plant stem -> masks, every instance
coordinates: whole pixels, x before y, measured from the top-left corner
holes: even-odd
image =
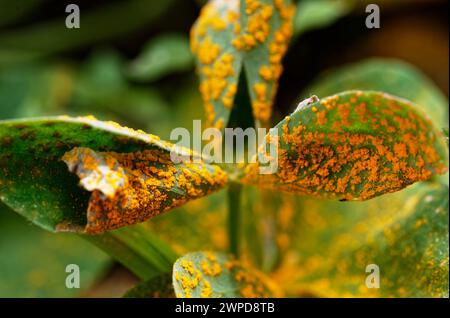
[[[104,251],[109,255],[121,263],[136,275],[143,280],[147,280],[161,274],[171,272],[173,264],[177,260],[177,255],[168,244],[155,236],[142,224],[126,227],[99,235],[92,236],[88,235],[80,235],[85,239],[92,243]]]
[[[240,232],[241,222],[240,218],[241,202],[241,195],[242,185],[233,181],[229,186],[228,191],[228,211],[229,209],[228,218],[228,226],[229,244],[229,248],[230,252],[237,258],[239,257],[240,239]]]
[[[238,259],[240,252],[241,230],[241,199],[242,185],[234,181],[231,181],[228,188],[228,224],[229,250]],[[240,128],[244,130],[250,127],[255,128],[250,95],[247,81],[246,72],[241,72],[239,76],[238,87],[237,93],[235,98],[234,105],[239,105],[239,107],[234,107],[232,112],[231,112],[227,128]],[[234,165],[230,176],[236,177],[236,172],[240,175],[243,173]],[[248,140],[244,146],[248,148]],[[237,149],[233,149],[234,153]]]

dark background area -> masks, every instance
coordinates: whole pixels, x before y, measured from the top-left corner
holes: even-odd
[[[449,6],[448,1],[433,0],[429,1],[398,1],[379,1],[381,12],[381,28],[368,30],[364,25],[365,18],[364,5],[357,5],[349,15],[343,17],[333,24],[324,28],[305,33],[292,44],[284,61],[285,71],[282,77],[276,105],[280,113],[286,113],[298,97],[298,93],[320,73],[330,68],[369,57],[388,57],[399,58],[416,66],[429,76],[447,96],[449,92],[448,59],[448,12]],[[168,10],[149,23],[130,33],[96,42],[95,45],[89,45],[58,53],[57,58],[84,61],[97,47],[113,47],[125,57],[131,59],[137,56],[147,41],[158,34],[173,32],[184,34],[188,36],[190,28],[198,16],[203,1],[189,0],[176,0],[170,6]],[[80,6],[82,28],[84,13],[121,1],[104,0],[92,1],[87,0],[69,1],[55,1],[45,0],[34,10],[26,14],[1,29],[4,32],[12,31],[60,18],[63,22],[65,6],[69,3],[75,3]],[[192,80],[191,71],[164,76],[157,84],[159,88],[169,92],[187,79]],[[13,4],[20,13],[22,4],[18,1]],[[123,23],[119,20],[110,23]],[[98,26],[102,28],[109,27],[102,25]]]

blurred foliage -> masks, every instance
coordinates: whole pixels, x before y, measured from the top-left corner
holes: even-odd
[[[299,1],[295,17],[294,18],[294,33],[295,37],[300,36],[301,34],[314,29],[322,27],[326,27],[330,25],[341,17],[347,14],[352,10],[356,3],[356,1],[350,0],[346,1],[336,0],[306,0],[302,1]]]
[[[290,215],[288,235],[289,239],[286,243],[290,247],[274,276],[286,286],[288,293],[294,296],[310,295],[329,297],[448,297],[448,239],[448,186],[430,183],[420,183],[399,192],[382,196],[366,202],[341,204],[304,198],[286,197],[280,210],[281,214]],[[380,289],[370,289],[365,286],[365,267],[369,264],[377,264],[380,268]],[[291,213],[294,208],[296,213]]]
[[[271,117],[275,97],[278,87],[278,82],[283,70],[281,61],[287,51],[289,42],[293,33],[293,19],[295,12],[295,3],[291,0],[283,0],[275,2],[268,0],[257,2],[231,0],[227,2],[210,0],[205,5],[192,28],[191,35],[191,47],[196,59],[200,83],[199,89],[202,95],[205,110],[206,124],[221,129],[230,126],[230,117],[234,109],[240,118],[245,116],[244,105],[235,99],[244,81],[247,85],[246,94],[250,98],[253,116],[252,125],[261,126],[267,126]]]
[[[174,298],[175,296],[172,283],[172,278],[171,274],[165,274],[154,278],[144,282],[138,284],[134,287],[126,292],[123,296],[125,298]]]
[[[225,251],[228,246],[226,235],[226,214],[227,210],[226,201],[226,191],[220,191],[199,200],[191,201],[184,206],[176,209],[172,213],[162,214],[143,224],[160,237],[170,243],[179,254],[190,252],[197,250],[216,250]]]
[[[154,81],[169,74],[193,69],[194,62],[187,38],[183,35],[179,34],[165,34],[157,37],[153,39],[144,47],[142,53],[129,65],[129,76],[133,79],[149,82]]]
[[[4,31],[0,35],[0,65],[48,55],[94,44],[109,39],[126,35],[143,27],[148,26],[170,7],[173,0],[158,1],[148,0],[130,0],[128,1],[115,1],[98,8],[83,13],[82,26],[78,29],[67,30],[65,23],[65,16],[61,14],[58,18],[17,29]],[[66,6],[61,6],[62,11]],[[33,0],[28,3],[34,4]]]
[[[341,67],[335,70],[329,70],[317,79],[300,94],[299,100],[306,98],[313,94],[317,95],[319,98],[336,94],[345,90],[373,90],[385,92],[400,97],[407,99],[415,103],[428,116],[437,124],[443,127],[448,126],[448,100],[440,90],[425,76],[417,69],[413,66],[399,60],[385,59],[369,59]]]
[[[207,298],[211,297],[218,298],[233,298],[237,297],[256,298],[281,297],[282,293],[279,286],[268,277],[262,273],[245,263],[235,259],[231,256],[222,253],[212,252],[195,252],[184,255],[177,260],[173,267],[173,285],[177,298]]]
[[[0,241],[0,270],[1,274],[0,285],[0,297],[65,297],[76,296],[81,292],[88,290],[104,273],[112,263],[109,256],[81,238],[73,234],[56,235],[41,229],[29,223],[23,218],[2,204],[0,208],[0,230],[1,234]],[[65,282],[67,275],[65,269],[68,264],[77,264],[80,269],[80,289],[72,289],[66,288]]]
[[[343,201],[358,200],[367,200],[386,193],[398,191],[416,182],[428,180],[432,175],[438,176],[447,172],[448,158],[448,149],[443,140],[441,131],[420,111],[408,100],[377,91],[346,91],[317,100],[306,105],[300,103],[295,111],[274,127],[278,129],[278,140],[277,174],[260,174],[261,162],[252,163],[247,166],[242,181],[246,184],[255,185],[275,191],[282,191],[322,198],[326,198]],[[264,147],[259,155],[264,156],[267,151]],[[266,138],[274,136],[269,133]]]

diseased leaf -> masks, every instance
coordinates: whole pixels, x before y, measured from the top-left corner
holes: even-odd
[[[324,73],[307,88],[303,92],[299,97],[304,98],[309,97],[311,93],[320,96],[330,96],[348,90],[369,90],[380,91],[407,99],[421,107],[424,113],[432,119],[434,124],[439,128],[448,126],[448,100],[434,84],[423,74],[413,66],[403,61],[392,59],[377,59],[373,58],[352,64]]]
[[[441,134],[423,114],[412,104],[405,100],[378,92],[350,91],[329,97],[317,102],[303,105],[277,125],[278,136],[270,136],[272,142],[278,144],[278,171],[273,174],[259,174],[259,162],[247,165],[243,182],[273,189],[326,198],[344,200],[366,200],[385,193],[397,191],[417,181],[427,180],[435,174],[442,174],[447,171],[448,159],[448,151]]]
[[[72,93],[74,72],[73,67],[67,64],[59,63],[52,64],[28,64],[25,66],[13,66],[0,69],[0,103],[2,106],[0,109],[0,119],[23,117],[40,116],[45,116],[57,112],[59,113],[65,109],[67,101]]]
[[[265,297],[281,297],[281,293],[277,286],[267,277],[258,271],[222,253],[208,252],[193,252],[185,255],[177,260],[174,265],[173,272],[173,284],[177,298],[224,298],[229,297],[233,298],[238,297],[250,298]]]
[[[332,201],[319,201],[313,198],[290,197],[290,203],[280,210],[280,214],[289,215],[290,233],[302,233],[301,237],[289,234],[290,249],[273,277],[285,288],[288,295],[295,297],[309,295],[320,297],[448,297],[449,291],[448,280],[449,276],[448,257],[449,253],[448,240],[448,186],[428,182],[416,184],[402,191],[363,202],[352,202],[345,204]],[[366,267],[369,263],[378,265],[380,272],[380,288],[367,288],[366,283]],[[285,209],[292,210],[296,211],[292,215]]]
[[[158,276],[149,280],[139,284],[128,291],[124,294],[123,298],[175,298],[175,294],[172,283],[172,274],[163,274],[165,275]]]
[[[23,120],[0,121],[0,194],[3,201],[17,212],[28,218],[34,223],[50,231],[73,231],[94,234],[131,224],[137,223],[182,204],[191,199],[197,198],[219,189],[226,183],[227,176],[219,167],[195,162],[199,158],[196,154],[161,140],[156,136],[133,130],[111,122],[102,122],[90,117],[72,118],[64,116]],[[172,150],[179,155],[191,157],[192,163],[183,161],[177,165],[172,162],[169,155]],[[80,177],[82,187],[78,186],[76,174]],[[69,173],[69,169],[75,173]]]
[[[169,117],[173,122],[174,114],[170,111],[174,106],[172,101],[170,106],[157,88],[137,87],[127,83],[123,73],[124,59],[117,52],[109,50],[99,50],[92,53],[79,69],[68,63],[36,63],[19,66],[13,66],[0,69],[0,119],[31,117],[50,116],[66,113],[73,115],[82,115],[88,113],[100,118],[108,118],[115,121],[119,120],[128,126],[150,131],[166,136],[175,125],[169,125]]]
[[[190,51],[188,39],[185,36],[177,34],[166,34],[151,40],[145,47],[142,52],[132,63],[129,68],[129,75],[134,79],[145,81],[154,81],[173,72],[185,71],[191,69],[193,66],[193,57]]]
[[[235,44],[237,47],[242,46],[247,52],[244,59],[244,65],[247,78],[249,93],[251,98],[253,113],[255,120],[264,124],[268,123],[270,119],[274,100],[278,86],[278,81],[281,75],[283,68],[281,63],[283,57],[287,51],[289,41],[293,33],[292,26],[292,22],[295,11],[295,6],[291,1],[277,0],[262,1],[259,6],[257,0],[245,0],[246,5],[241,4],[241,23],[246,26],[246,29],[237,40]],[[256,42],[261,44],[253,45],[251,37],[255,38]],[[268,22],[260,22],[266,20]]]
[[[281,61],[287,49],[287,45],[292,35],[292,19],[295,11],[295,7],[290,0],[232,0],[228,1],[218,0],[210,0],[203,8],[200,16],[191,31],[191,48],[197,59],[198,72],[200,76],[200,90],[204,102],[208,124],[221,128],[227,125],[230,113],[234,103],[234,98],[237,92],[239,76],[244,69],[248,85],[248,89],[256,122],[267,123],[271,115],[273,101],[276,93],[278,80],[282,72]]]
[[[197,60],[197,66],[200,79],[200,88],[206,113],[207,124],[210,126],[214,125],[221,128],[227,123],[237,90],[239,75],[241,71],[242,63],[242,58],[236,48],[231,44],[233,40],[239,33],[239,1],[235,0],[229,1],[221,1],[215,0],[209,2],[204,6],[198,19],[191,31],[191,49]]]
[[[136,87],[127,82],[124,72],[125,62],[122,56],[117,52],[110,50],[99,50],[92,53],[90,57],[84,62],[73,83],[73,93],[64,99],[66,103],[66,108],[72,114],[81,115],[87,112],[95,116],[109,118],[113,120],[118,119],[130,126],[161,133],[165,130],[169,119],[173,117],[169,112],[171,108],[157,89],[146,87]],[[56,111],[52,112],[43,115],[53,115]]]

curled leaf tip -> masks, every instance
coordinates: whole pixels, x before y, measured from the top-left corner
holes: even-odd
[[[80,179],[80,185],[87,190],[90,191],[98,190],[108,197],[113,197],[117,190],[128,185],[128,178],[124,172],[123,168],[118,164],[117,160],[111,157],[109,158],[109,162],[107,163],[104,157],[99,155],[89,148],[75,148],[63,155],[62,160],[67,164],[69,171],[78,175]]]
[[[87,148],[75,148],[63,155],[62,159],[67,165],[70,171],[78,175],[82,187],[92,192],[88,205],[86,232],[92,234],[100,233],[116,228],[141,222],[186,202],[191,199],[199,198],[222,187],[227,182],[227,176],[219,167],[207,165],[203,163],[191,163],[175,164],[171,161],[170,154],[158,149],[147,150],[131,153],[97,152]]]

